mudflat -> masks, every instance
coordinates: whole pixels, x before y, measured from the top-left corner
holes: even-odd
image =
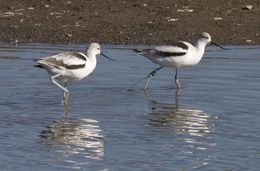
[[[260,0],[219,0],[217,1],[207,0],[145,0],[141,1],[137,0],[126,1],[112,0],[20,0],[0,0],[0,42],[28,42],[55,43],[85,43],[96,42],[114,44],[167,44],[179,40],[192,41],[197,33],[204,31],[210,33],[214,41],[223,44],[260,44]]]

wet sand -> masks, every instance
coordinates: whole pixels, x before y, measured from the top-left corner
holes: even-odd
[[[214,41],[223,44],[260,44],[260,0],[254,0],[249,1],[245,0],[238,1],[234,0],[227,1],[225,0],[214,1],[208,0],[201,0],[197,1],[193,0],[179,0],[175,1],[167,0],[147,0],[141,1],[135,0],[127,1],[109,0],[105,1],[99,0],[90,0],[86,1],[80,0],[40,0],[11,0],[7,1],[1,1],[0,12],[0,42],[18,42],[67,43],[82,43],[97,42],[113,44],[167,44],[177,40],[184,40],[191,41],[198,32],[206,31],[210,33]]]

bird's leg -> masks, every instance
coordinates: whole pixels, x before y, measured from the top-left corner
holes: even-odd
[[[69,93],[65,91],[64,92],[64,100],[65,98]],[[67,82],[64,83],[64,88],[68,89],[67,88]]]
[[[69,92],[64,91],[64,98],[63,96],[64,100],[64,106],[67,106],[68,104]],[[67,88],[67,82],[64,83],[64,88],[68,89]]]
[[[55,79],[56,78],[61,75],[59,74],[52,76],[51,79],[52,83],[53,83],[60,88],[65,92],[69,93],[69,90],[65,87],[64,87],[58,83]]]
[[[180,83],[178,79],[178,69],[176,68],[175,82],[175,83],[177,87],[177,89],[180,89],[181,87]]]
[[[158,67],[160,68],[155,69],[151,72],[148,74],[148,78],[146,83],[144,89],[147,89],[150,81],[151,77],[155,75],[157,71],[158,71],[164,67],[162,66]]]

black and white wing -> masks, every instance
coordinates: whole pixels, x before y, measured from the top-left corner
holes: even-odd
[[[161,57],[159,58],[168,57],[175,57],[182,56],[186,54],[189,48],[189,47],[186,42],[184,42],[180,41],[180,42],[173,43],[172,45],[164,45],[155,47],[151,49],[144,49],[134,50],[139,53],[140,53],[145,56],[149,58],[149,57],[153,56],[154,57]]]
[[[185,55],[187,52],[189,47],[188,46],[185,42],[177,42],[171,45],[168,45],[158,46],[153,49],[152,49],[151,53],[160,57],[176,57]]]
[[[87,60],[87,56],[85,54],[78,52],[64,52],[66,53],[62,53],[48,57],[43,58],[39,60],[38,61],[39,64],[44,67],[50,68],[65,69],[69,69],[69,70],[73,69],[77,69],[84,68]]]

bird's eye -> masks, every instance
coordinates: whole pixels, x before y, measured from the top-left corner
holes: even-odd
[[[100,50],[100,48],[96,48],[99,50]]]
[[[206,36],[202,36],[202,38],[208,39],[210,38]]]

